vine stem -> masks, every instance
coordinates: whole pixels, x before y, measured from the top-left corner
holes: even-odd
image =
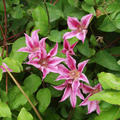
[[[74,108],[71,107],[67,120],[71,120],[72,116],[74,112]]]
[[[26,98],[32,107],[39,119],[40,120],[42,120],[42,118],[38,111],[29,98],[22,88],[18,82],[14,77],[5,66],[3,66],[4,68],[12,79],[22,93]]]

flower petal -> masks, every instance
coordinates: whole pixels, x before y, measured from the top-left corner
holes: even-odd
[[[71,90],[70,100],[72,107],[75,108],[77,99],[76,98],[76,92],[72,91]]]
[[[68,17],[67,22],[69,29],[74,30],[75,30],[79,27],[77,26],[80,26],[80,23],[77,18],[73,17]]]
[[[88,62],[88,60],[86,60],[78,64],[78,71],[82,73],[82,72],[84,68]]]
[[[32,32],[32,36],[31,37],[33,41],[34,46],[38,47],[39,45],[39,40],[38,31],[40,30],[36,30]]]
[[[66,60],[64,58],[54,57],[50,59],[49,58],[48,64],[50,64],[55,65],[55,66],[64,61]]]
[[[33,45],[31,37],[29,37],[26,33],[25,35],[26,41],[26,45],[29,46],[27,47],[33,49],[34,48]]]
[[[76,69],[76,63],[75,59],[74,59],[69,55],[67,55],[67,57],[66,61],[65,61],[69,68],[72,70]]]
[[[65,49],[70,49],[70,45],[68,41],[65,39],[64,38],[64,42],[63,45]]]
[[[44,37],[46,38],[42,38],[39,42],[40,47],[44,48],[45,50],[46,46],[45,41],[48,37]]]
[[[89,94],[79,106],[84,106],[89,104],[88,98],[91,96]]]
[[[43,74],[43,78],[42,76],[43,80],[50,71],[48,69],[45,68],[42,70]]]
[[[55,81],[66,79],[69,79],[69,76],[67,75],[59,75]]]
[[[58,86],[52,86],[56,89],[59,90],[63,90],[65,88],[66,84],[66,82]]]
[[[73,44],[71,46],[72,49],[75,47],[78,42],[78,41]]]
[[[59,64],[58,66],[58,70],[61,75],[64,75],[69,73],[69,71],[63,64]]]
[[[86,76],[84,76],[86,75],[82,73],[79,78],[79,80],[81,80],[89,84],[89,82]]]
[[[47,53],[45,49],[43,48],[41,48],[41,51],[39,57],[40,55],[42,60],[43,59],[47,57]]]
[[[85,92],[85,94],[89,93],[94,90],[92,87],[81,83],[81,88],[84,94]]]
[[[31,53],[32,52],[31,49],[28,48],[28,47],[24,47],[17,50],[19,52],[24,52]]]
[[[80,33],[76,34],[76,36],[80,41],[81,39],[83,44],[86,37],[87,31],[88,30],[82,30],[82,32],[78,32]]]
[[[57,44],[53,47],[55,48],[52,48],[48,54],[48,56],[55,56],[57,53],[58,47],[58,43],[55,43]]]
[[[98,115],[99,113],[100,115],[100,110],[99,103],[97,103],[97,109],[96,107],[97,111],[96,109]]]
[[[76,95],[78,89],[80,85],[80,84],[78,80],[74,80],[72,84],[72,91],[75,92]]]
[[[84,27],[87,28],[93,15],[92,14],[88,14],[88,15],[82,17],[81,22]]]
[[[60,101],[61,102],[65,100],[70,96],[71,92],[71,88],[69,87],[68,86],[65,90],[63,95]]]
[[[89,101],[88,108],[88,114],[89,114],[94,111],[96,110],[97,106],[96,101]]]
[[[76,36],[78,33],[77,31],[73,31],[71,32],[67,32],[63,35],[63,39],[69,39]]]
[[[79,88],[77,91],[77,95],[80,99],[84,100],[84,97],[81,92]]]

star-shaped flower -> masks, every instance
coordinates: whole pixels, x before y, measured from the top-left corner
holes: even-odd
[[[73,44],[71,46],[67,40],[64,40],[63,47],[64,47],[62,51],[60,51],[64,54],[75,55],[75,54],[73,50],[75,46],[78,42],[76,42]]]
[[[26,43],[27,46],[19,49],[18,51],[21,52],[34,53],[40,52],[40,51],[42,47],[45,48],[46,47],[45,44],[45,40],[48,38],[43,38],[39,41],[38,31],[40,30],[36,30],[32,32],[32,36],[31,37],[26,34],[25,33]]]
[[[68,69],[63,65],[62,64],[58,65],[58,69],[59,73],[60,74],[56,80],[57,82],[57,80],[66,79],[67,80],[68,79],[81,80],[87,83],[89,83],[88,79],[87,78],[84,73],[82,73],[84,68],[88,61],[89,60],[86,60],[78,64],[78,70],[76,67],[76,63],[75,59],[74,59],[69,55],[67,53],[67,57],[65,61],[65,62],[69,69]]]
[[[38,55],[37,53],[37,56],[33,58],[33,55],[31,59],[29,56],[29,62],[28,60],[27,64],[30,64],[41,70],[43,73],[43,80],[49,72],[53,72],[58,73],[58,70],[57,65],[63,61],[65,60],[62,58],[56,57],[58,47],[58,43],[56,43],[55,47],[51,49],[49,53],[47,54],[46,50],[43,48],[41,48],[41,53],[40,51]]]
[[[101,85],[99,84],[98,84],[94,87],[89,86],[84,84],[82,84],[82,87],[81,87],[83,91],[84,94],[85,92],[85,94],[89,93],[89,94],[80,105],[81,106],[89,105],[88,106],[88,114],[96,110],[98,114],[100,113],[99,102],[100,101],[90,101],[88,100],[91,95],[92,97],[92,95],[97,93],[101,91],[102,89]]]
[[[68,32],[64,34],[63,38],[65,39],[69,39],[73,37],[76,37],[80,40],[82,40],[83,44],[87,33],[87,29],[93,15],[92,14],[88,14],[88,15],[82,17],[80,22],[77,18],[73,17],[68,17],[67,22],[69,29],[73,31],[69,32]]]
[[[80,82],[77,80],[69,79],[67,80],[62,84],[58,86],[54,86],[54,88],[58,90],[62,90],[65,89],[64,93],[61,100],[59,101],[61,102],[65,100],[69,97],[70,97],[70,101],[73,108],[75,108],[77,99],[77,95],[80,99],[84,100],[84,96],[82,94],[80,90]]]

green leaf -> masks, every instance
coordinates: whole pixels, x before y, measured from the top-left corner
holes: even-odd
[[[92,34],[90,38],[90,41],[93,46],[97,46],[98,44],[94,35]]]
[[[16,60],[8,57],[7,57],[2,61],[7,64],[8,68],[12,69],[12,72],[21,72],[23,69],[22,65]]]
[[[120,90],[120,77],[114,76],[116,75],[109,73],[105,73],[103,72],[98,74],[98,79],[100,83],[101,83],[103,88],[106,89],[111,89]]]
[[[63,38],[62,38],[65,31],[66,30],[60,31],[56,30],[52,30],[50,33],[50,35],[48,37],[50,41],[61,43],[59,42],[63,41]]]
[[[102,66],[111,70],[118,71],[120,71],[120,66],[118,65],[116,60],[115,57],[112,56],[112,55],[105,51],[99,51],[96,55],[94,59],[96,63]]]
[[[2,57],[0,55],[0,67],[2,64]]]
[[[17,118],[17,120],[33,120],[33,118],[31,114],[23,107],[20,112]]]
[[[35,24],[35,29],[40,29],[40,34],[45,36],[46,35],[47,35],[49,28],[48,21],[48,17],[46,11],[43,7],[39,6],[35,8],[32,13],[32,16],[34,20]]]
[[[95,54],[95,50],[89,47],[89,45],[88,40],[85,40],[84,44],[82,43],[77,44],[77,48],[80,53],[89,58],[90,57],[94,55]]]
[[[114,20],[114,25],[115,23],[116,28],[120,29],[120,12],[118,13],[117,14],[117,15]]]
[[[11,16],[16,19],[24,18],[23,17],[25,12],[23,8],[22,10],[22,5],[18,5],[12,8],[14,9],[11,11]]]
[[[106,16],[102,23],[99,25],[98,29],[105,32],[112,32],[116,30],[117,30],[117,29],[114,22],[111,17],[112,16]]]
[[[86,3],[93,6],[99,3],[100,0],[84,0]]]
[[[19,49],[26,46],[25,39],[25,37],[20,37],[22,38],[17,39],[12,46],[12,50],[10,56],[12,58],[19,61],[21,63],[27,58],[28,54],[29,53],[20,52],[16,51]]]
[[[51,101],[51,93],[49,89],[47,88],[42,88],[44,89],[40,89],[37,93],[37,96],[36,97],[39,103],[39,110],[40,112],[44,112],[47,108]]]
[[[106,90],[102,91],[93,95],[88,99],[92,101],[94,100],[103,101],[107,102],[111,104],[120,105],[120,92],[118,91],[111,91]]]
[[[103,110],[105,111],[101,111],[100,115],[96,116],[94,120],[118,120],[116,119],[120,118],[120,113],[119,115],[120,110],[118,106],[113,106],[108,109]]]
[[[27,77],[24,81],[24,87],[31,93],[29,94],[33,94],[35,91],[36,93],[36,91],[39,87],[41,85],[42,81],[40,78],[41,77],[36,76],[38,75],[32,74],[31,75]]]
[[[68,0],[68,2],[71,6],[76,7],[78,7],[79,0]]]
[[[8,101],[11,109],[14,109],[12,110],[16,109],[21,106],[26,104],[27,103],[27,99],[25,97],[18,88],[18,87],[15,86],[11,89],[10,90],[8,93],[8,97],[9,101]],[[28,94],[28,91],[24,91],[27,92]]]
[[[49,73],[45,78],[44,81],[47,83],[49,83],[53,85],[59,85],[63,83],[63,80],[57,81],[55,81],[59,74],[55,73],[51,73],[53,72]]]
[[[84,2],[83,2],[81,7],[82,7],[83,10],[89,13],[92,13],[95,17],[96,14],[93,6],[90,5]]]
[[[11,118],[11,113],[10,109],[7,104],[0,101],[0,117],[6,117]]]
[[[47,5],[49,13],[50,18],[50,22],[52,22],[60,18],[60,17],[64,17],[62,11],[55,6],[55,5],[48,3],[47,4]]]

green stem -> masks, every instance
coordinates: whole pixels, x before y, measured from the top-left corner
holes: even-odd
[[[29,98],[20,85],[14,77],[5,66],[3,66],[9,75],[17,86],[22,93],[26,98],[32,107],[39,119],[40,120],[42,120],[42,118],[38,111],[33,104]]]

